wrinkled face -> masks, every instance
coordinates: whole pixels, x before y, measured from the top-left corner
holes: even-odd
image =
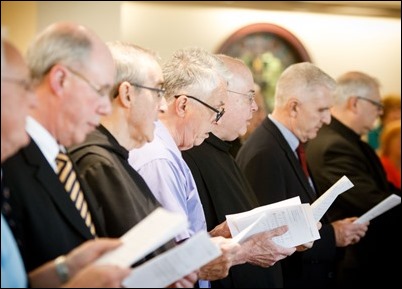
[[[224,108],[227,97],[227,85],[222,81],[220,85],[211,93],[210,97],[203,100],[204,104],[191,98],[187,97],[186,111],[186,115],[180,122],[180,130],[182,133],[181,141],[178,146],[180,150],[186,150],[199,145],[208,137],[214,125],[216,125],[216,120],[217,112],[206,106],[205,103],[219,112]],[[222,118],[226,116],[223,114]]]
[[[291,130],[298,138],[303,143],[316,137],[319,130],[324,124],[329,124],[331,120],[330,108],[333,104],[332,94],[329,90],[323,87],[319,87],[312,92],[314,95],[308,97],[308,100],[303,101],[297,100],[289,113],[291,114]]]
[[[84,141],[87,134],[94,130],[100,124],[100,118],[111,112],[111,104],[109,96],[114,81],[115,71],[114,63],[110,53],[107,49],[95,49],[90,59],[84,69],[80,69],[63,65],[57,65],[53,69],[60,70],[56,73],[61,73],[64,78],[64,85],[59,108],[60,112],[58,119],[56,139],[64,146],[70,146]]]
[[[147,67],[149,68],[148,75],[145,79],[147,79],[146,83],[138,84],[144,87],[137,87],[131,86],[130,94],[133,95],[133,102],[130,108],[129,126],[130,134],[133,140],[135,140],[135,147],[138,148],[142,146],[147,142],[151,142],[154,137],[154,130],[155,126],[154,123],[158,118],[158,113],[166,110],[167,104],[163,93],[161,93],[153,89],[157,89],[161,90],[163,85],[163,78],[162,71],[159,65],[156,61],[152,60]]]
[[[252,75],[248,68],[245,67],[236,71],[232,71],[233,75],[228,87],[228,98],[225,106],[226,112],[219,125],[221,127],[220,134],[220,138],[227,141],[231,141],[245,134],[252,118],[254,113],[258,108],[254,98],[254,83]]]
[[[369,96],[356,97],[356,112],[358,120],[359,127],[357,132],[361,135],[368,133],[374,126],[376,120],[382,113],[381,102],[381,98],[379,90],[377,90],[368,95]]]
[[[5,51],[7,60],[4,68],[1,73],[1,160],[2,162],[16,152],[22,147],[28,144],[29,137],[25,130],[25,121],[30,109],[36,105],[36,99],[31,86],[28,69],[21,55],[17,54],[15,50],[5,43]]]

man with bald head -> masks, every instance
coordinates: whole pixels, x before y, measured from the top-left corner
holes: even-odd
[[[2,163],[19,149],[29,143],[29,137],[25,129],[25,121],[30,109],[35,108],[36,103],[30,80],[28,68],[18,50],[8,41],[2,39],[1,54],[1,99],[2,103],[1,122],[1,159]],[[116,240],[102,240],[95,242],[88,242],[70,252],[66,258],[72,279],[67,283],[65,287],[85,287],[89,285],[96,287],[113,287],[120,286],[122,279],[131,271],[113,266],[86,266],[101,254],[106,251],[114,248],[121,243]],[[17,245],[9,227],[2,214],[1,219],[1,288],[27,287],[27,275]],[[58,287],[61,283],[55,272],[56,263],[52,260],[29,273],[29,282],[31,287]],[[4,195],[2,191],[2,208],[6,213],[10,214],[8,203],[3,199]]]
[[[3,183],[10,193],[10,202],[14,221],[11,225],[28,272],[44,263],[68,252],[87,240],[103,235],[103,222],[99,207],[93,200],[91,193],[82,181],[75,178],[74,185],[81,189],[79,201],[82,206],[86,206],[85,214],[78,210],[57,175],[56,155],[60,152],[65,152],[64,147],[83,141],[88,133],[95,129],[101,117],[111,112],[109,94],[114,82],[115,70],[114,61],[108,48],[99,37],[85,27],[72,23],[63,22],[51,25],[36,37],[27,52],[27,61],[37,99],[37,105],[31,108],[26,126],[30,139],[29,144],[3,163]],[[9,82],[9,86],[19,83],[22,89],[30,89],[28,79],[23,82]],[[15,110],[8,109],[10,114],[22,109],[29,100],[23,99]],[[20,74],[28,77],[28,70]],[[70,176],[74,174],[74,170],[70,171]]]
[[[253,114],[258,108],[254,98],[254,81],[250,70],[241,60],[223,55],[218,56],[234,76],[229,80],[227,89],[228,95],[225,105],[225,114],[217,125],[213,127],[209,136],[201,145],[182,152],[183,157],[190,169],[197,185],[197,189],[204,209],[208,230],[212,230],[218,225],[225,221],[227,214],[232,214],[250,210],[258,206],[258,201],[247,180],[243,175],[229,151],[231,145],[225,141],[232,141],[238,137],[245,134]],[[217,288],[271,288],[282,287],[281,278],[276,278],[278,266],[272,266],[278,261],[295,252],[295,248],[283,248],[272,241],[273,237],[285,233],[286,229],[282,227],[274,230],[257,234],[242,243],[241,251],[238,255],[241,265],[232,267],[228,278],[212,282],[212,287]]]

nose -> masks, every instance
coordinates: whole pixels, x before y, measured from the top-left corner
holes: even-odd
[[[111,114],[112,110],[112,107],[110,97],[103,97],[101,98],[100,99],[101,103],[99,109],[99,113],[104,116],[107,115]]]
[[[259,110],[257,109],[259,109],[257,104],[255,100],[255,98],[253,98],[251,104],[251,108],[252,112],[255,112]]]
[[[322,118],[323,123],[327,124],[328,125],[330,124],[331,120],[331,115],[330,111],[326,111],[323,116],[323,120]]]

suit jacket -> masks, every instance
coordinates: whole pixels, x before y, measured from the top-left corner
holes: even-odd
[[[32,140],[27,147],[21,149],[17,154],[10,158],[2,165],[4,185],[10,190],[10,201],[12,217],[15,223],[11,225],[28,272],[46,262],[68,252],[82,243],[93,238],[87,226],[52,168],[34,141]],[[103,235],[103,219],[101,209],[94,200],[89,189],[82,180],[79,180],[99,237]]]
[[[339,196],[328,210],[328,216],[333,220],[346,217],[359,216],[393,193],[399,195],[401,191],[388,182],[380,160],[373,149],[367,143],[362,141],[359,135],[333,117],[330,125],[322,127],[317,137],[309,142],[306,149],[306,154],[310,168],[320,192],[324,192],[334,181],[346,174],[355,186]],[[345,249],[345,256],[340,266],[340,285],[347,288],[356,285],[361,286],[361,280],[365,280],[367,284],[386,285],[392,286],[393,282],[400,282],[399,271],[401,267],[390,265],[390,258],[400,260],[400,248],[401,241],[400,234],[395,231],[395,221],[400,222],[401,205],[393,209],[371,221],[366,235],[357,245],[349,246]],[[384,248],[391,248],[392,253],[384,252]]]
[[[243,145],[238,154],[236,160],[248,179],[261,205],[269,204],[293,197],[299,196],[303,203],[312,203],[316,198],[315,192],[310,185],[295,154],[280,131],[270,119],[266,118]],[[320,221],[324,224],[320,231],[321,238],[315,241],[313,248],[303,252],[297,252],[281,261],[284,281],[284,287],[327,287],[333,280],[333,267],[336,250],[333,227],[324,219]]]

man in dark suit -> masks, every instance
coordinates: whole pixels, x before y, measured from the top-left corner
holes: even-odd
[[[329,123],[331,118],[329,109],[332,105],[332,94],[335,88],[335,81],[317,67],[310,63],[298,63],[287,68],[283,73],[277,83],[274,110],[253,133],[240,150],[236,160],[253,188],[261,205],[269,204],[293,197],[299,196],[303,203],[314,203],[316,196],[313,179],[305,173],[297,155],[296,150],[300,143],[304,143],[316,136],[319,129],[324,123]],[[284,283],[284,288],[293,288],[330,287],[333,280],[333,264],[337,246],[345,246],[357,241],[364,235],[368,224],[360,225],[351,224],[354,218],[350,218],[328,224],[325,219],[320,220],[323,224],[320,232],[321,238],[315,242],[311,249],[301,252],[297,252],[291,256],[281,261]]]
[[[379,84],[376,79],[362,72],[347,72],[339,78],[335,97],[335,105],[331,108],[332,122],[322,128],[315,139],[310,141],[306,149],[308,162],[319,192],[326,190],[333,182],[346,173],[355,186],[339,196],[329,209],[328,214],[330,221],[352,215],[361,215],[392,194],[400,195],[401,191],[388,182],[380,161],[374,150],[365,142],[361,140],[361,136],[367,133],[372,127],[376,119],[382,112],[383,107],[381,103]],[[399,247],[401,243],[400,234],[395,231],[395,222],[400,222],[400,205],[371,221],[366,237],[357,245],[345,248],[345,256],[340,265],[339,284],[342,288],[358,286],[365,284],[386,286],[400,283],[399,271],[401,266],[391,265],[390,258],[400,260],[400,249],[392,250]],[[391,252],[384,252],[384,248],[391,248]]]
[[[98,236],[103,234],[102,216],[100,209],[92,199],[89,191],[83,182],[79,181],[83,196],[79,203],[86,203],[89,209],[84,212],[78,210],[58,178],[55,158],[60,150],[67,146],[83,141],[86,135],[98,125],[100,117],[110,112],[111,106],[108,95],[114,82],[115,66],[108,47],[92,32],[82,26],[71,23],[57,23],[50,26],[39,35],[28,49],[27,58],[37,97],[37,106],[32,110],[28,119],[26,129],[31,138],[29,145],[19,151],[2,165],[4,185],[10,190],[13,219],[12,228],[17,240],[28,272],[49,260],[65,254],[83,242],[94,237],[81,215],[90,214]]]

